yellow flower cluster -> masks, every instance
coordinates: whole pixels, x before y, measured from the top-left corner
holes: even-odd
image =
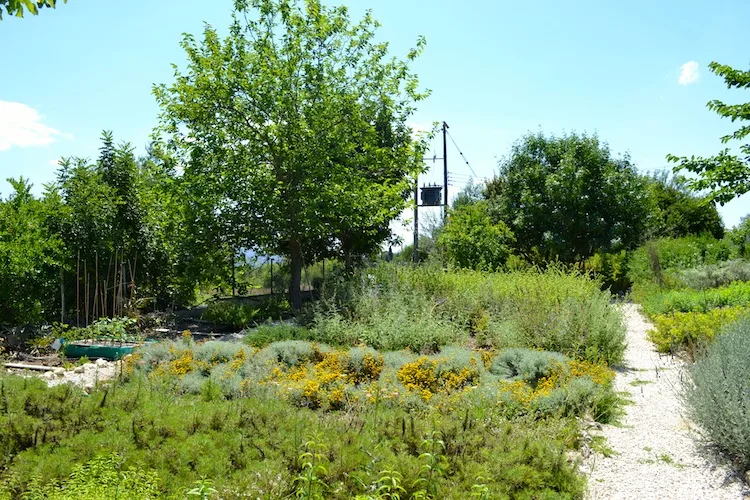
[[[191,349],[185,349],[178,352],[172,350],[170,351],[176,358],[169,363],[168,371],[171,375],[182,376],[194,370],[198,366],[194,357],[194,351]]]
[[[476,367],[476,360],[472,358],[469,366],[458,369],[453,368],[440,371],[440,361],[445,362],[446,360],[435,361],[424,356],[415,361],[404,364],[398,371],[398,379],[407,389],[419,392],[425,400],[429,401],[433,394],[449,392],[477,383],[480,373]]]
[[[576,378],[581,377],[588,377],[595,383],[601,385],[609,385],[614,379],[615,373],[604,364],[597,364],[585,361],[572,360],[567,363],[571,376]]]

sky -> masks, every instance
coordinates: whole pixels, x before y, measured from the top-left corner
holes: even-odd
[[[665,155],[712,155],[724,147],[718,138],[739,127],[709,111],[705,103],[716,98],[732,103],[749,101],[747,91],[728,90],[721,79],[709,72],[707,64],[713,60],[742,69],[750,68],[750,3],[745,0],[704,1],[680,0],[605,2],[598,0],[557,1],[443,0],[330,0],[348,5],[354,19],[370,9],[382,25],[378,38],[389,42],[393,55],[404,56],[420,34],[427,38],[427,49],[413,67],[432,96],[421,104],[411,123],[415,128],[429,128],[433,122],[448,122],[450,132],[469,163],[468,167],[450,141],[448,148],[451,198],[471,176],[490,179],[513,143],[529,131],[558,135],[570,132],[597,134],[615,154],[628,154],[642,172],[666,169]],[[0,69],[0,196],[5,197],[11,188],[2,179],[22,176],[32,181],[38,194],[54,178],[57,159],[68,156],[96,157],[101,130],[112,130],[117,141],[128,141],[143,151],[160,112],[151,91],[153,83],[172,83],[174,73],[171,64],[184,65],[185,57],[179,45],[182,33],[200,34],[204,21],[225,32],[231,18],[232,0],[128,0],[72,0],[23,19],[4,17],[0,24],[0,47],[4,48]],[[750,194],[719,208],[726,226],[731,227],[750,212]],[[442,165],[438,162],[419,182],[442,182]],[[432,145],[438,157],[443,152],[440,135]],[[397,231],[408,240],[406,228]]]

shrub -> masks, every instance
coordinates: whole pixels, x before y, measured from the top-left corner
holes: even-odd
[[[369,270],[367,276],[357,276],[338,291],[331,289],[333,296],[326,299],[329,309],[316,312],[311,331],[320,342],[348,344],[362,342],[381,350],[399,350],[407,347],[416,352],[431,354],[448,344],[473,335],[480,346],[493,347],[532,347],[559,352],[576,358],[615,363],[621,359],[625,348],[625,330],[620,313],[611,304],[611,294],[600,289],[601,283],[588,276],[553,267],[545,271],[531,270],[506,273],[484,273],[466,270],[446,272],[441,268],[427,266],[416,268],[382,265]]]
[[[132,466],[127,469],[123,468],[123,459],[118,455],[114,453],[110,455],[96,457],[84,464],[76,464],[67,480],[45,482],[38,477],[33,479],[23,497],[29,500],[41,499],[52,500],[77,500],[83,498],[94,500],[105,500],[115,498],[126,500],[142,500],[161,498],[158,475],[155,470]]]
[[[211,322],[216,326],[223,326],[238,330],[243,328],[261,317],[260,315],[261,309],[256,306],[225,301],[216,301],[210,303],[200,318]]]
[[[521,348],[512,348],[501,351],[492,362],[490,372],[503,379],[524,381],[534,385],[541,379],[549,375],[553,369],[566,363],[567,358],[560,353]]]
[[[750,306],[750,282],[736,282],[725,287],[698,291],[689,289],[681,290],[667,290],[651,293],[642,300],[643,310],[650,316],[675,312],[704,312],[717,308],[732,306]]]
[[[129,490],[145,498],[154,497],[143,487],[124,488],[122,474],[134,467],[142,469],[140,484],[158,484],[160,498],[183,498],[202,476],[213,478],[217,498],[285,498],[293,495],[301,447],[314,431],[316,443],[325,444],[327,499],[349,499],[374,492],[384,467],[403,477],[404,499],[416,494],[424,440],[439,435],[445,446],[441,451],[451,466],[435,477],[435,498],[469,498],[477,475],[485,474],[491,498],[580,498],[584,483],[564,454],[577,441],[577,429],[571,420],[529,418],[510,422],[492,398],[480,402],[484,406],[476,407],[477,399],[452,401],[441,409],[415,396],[405,404],[353,407],[351,415],[334,417],[291,405],[274,395],[225,400],[216,392],[219,382],[204,383],[205,389],[198,395],[179,395],[168,391],[168,387],[140,379],[96,391],[87,396],[69,386],[48,388],[43,380],[1,376],[0,383],[4,411],[0,413],[0,424],[10,432],[0,433],[0,443],[4,452],[0,479],[11,498],[23,498],[27,492],[40,492],[39,485],[67,486],[77,464],[86,464],[117,451],[118,459],[99,476],[103,481],[81,480],[93,486],[85,493],[71,498],[128,498]],[[419,407],[421,413],[410,413],[406,406]],[[47,497],[51,496],[51,487],[41,492]],[[475,391],[465,391],[469,398]]]
[[[678,312],[666,315],[659,315],[652,317],[656,328],[648,331],[648,337],[656,346],[658,351],[664,353],[686,349],[689,355],[694,355],[697,349],[701,348],[708,342],[724,327],[750,311],[740,307],[714,309],[704,313],[700,312]]]
[[[689,369],[689,382],[685,387],[685,399],[691,416],[702,428],[709,439],[715,443],[743,469],[750,469],[750,363],[750,316],[729,326],[708,346],[705,356],[700,357]]]
[[[303,363],[320,358],[321,351],[312,343],[307,341],[293,340],[288,341],[283,341],[274,343],[268,346],[264,351],[268,353],[273,359],[289,367],[297,366]]]
[[[660,283],[663,279],[660,273],[667,270],[682,270],[694,268],[703,265],[709,265],[728,260],[732,256],[733,250],[732,244],[725,240],[717,240],[710,236],[704,235],[672,239],[668,238],[654,240],[632,252],[628,260],[628,276],[633,283],[655,282]]]
[[[685,286],[698,290],[722,287],[737,282],[746,282],[750,281],[750,261],[742,260],[737,259],[718,263],[711,265],[705,265],[679,272],[676,277]]]
[[[300,326],[289,324],[282,324],[274,325],[265,323],[259,325],[254,329],[245,331],[244,343],[256,347],[263,347],[274,342],[286,340],[311,340],[313,337],[312,333],[306,328]]]
[[[369,381],[378,380],[385,364],[383,355],[373,349],[365,347],[357,347],[349,350],[346,354],[342,361],[342,370],[348,377],[351,382],[357,384]]]
[[[204,362],[210,365],[215,365],[221,363],[226,363],[239,356],[246,348],[237,343],[220,341],[208,341],[195,344],[194,350],[194,356],[196,360]]]
[[[474,269],[494,270],[503,268],[511,252],[509,246],[515,241],[512,233],[503,222],[495,222],[491,220],[488,203],[484,199],[474,203],[455,208],[450,211],[448,222],[441,231],[436,243],[440,247],[444,248],[446,259],[452,265],[459,268]]]
[[[597,252],[585,262],[584,268],[588,271],[593,273],[601,281],[604,288],[616,293],[623,293],[627,291],[632,284],[628,276],[627,253],[624,249],[618,252]]]

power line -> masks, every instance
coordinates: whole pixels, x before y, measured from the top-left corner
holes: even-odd
[[[449,136],[454,145],[474,176],[474,177],[478,178],[478,177],[472,168],[465,156],[461,150],[458,146],[456,142],[449,132],[447,132],[448,138]]]

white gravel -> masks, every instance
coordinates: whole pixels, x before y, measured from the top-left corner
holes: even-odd
[[[638,305],[626,304],[621,306],[628,330],[628,346],[625,356],[625,367],[616,375],[615,384],[617,390],[629,392],[633,403],[625,407],[626,414],[617,426],[605,425],[598,433],[606,438],[606,445],[616,453],[608,458],[596,452],[584,460],[581,471],[588,475],[589,488],[588,499],[736,499],[750,496],[748,489],[726,466],[717,464],[715,456],[708,452],[695,427],[687,418],[679,395],[681,382],[684,376],[684,362],[671,356],[660,356],[646,337],[646,332],[653,327],[640,313]]]
[[[33,376],[41,378],[45,380],[49,386],[53,386],[67,383],[71,383],[83,389],[89,393],[101,383],[116,378],[120,372],[120,362],[112,362],[102,359],[97,359],[96,361],[78,366],[69,370],[59,367],[51,371],[41,372],[26,370],[22,371],[16,370],[11,370],[11,372],[27,376]]]

